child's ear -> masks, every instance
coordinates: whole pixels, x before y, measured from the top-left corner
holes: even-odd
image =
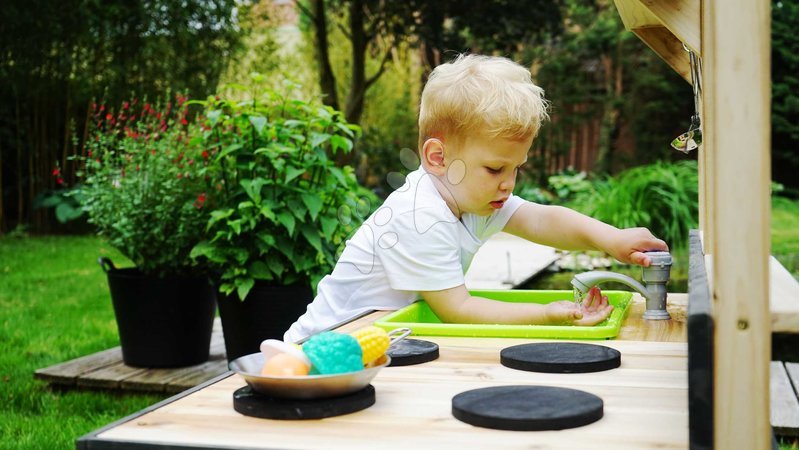
[[[422,148],[422,159],[428,172],[441,176],[445,174],[444,150],[445,151],[443,142],[435,138],[430,138],[425,141]]]

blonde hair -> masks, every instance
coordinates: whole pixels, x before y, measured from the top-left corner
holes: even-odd
[[[547,110],[548,104],[543,95],[544,90],[533,83],[529,70],[506,58],[500,57],[461,54],[454,61],[437,66],[431,74],[422,92],[419,115],[419,149],[423,146],[425,140],[433,137],[458,139],[478,133],[488,138],[526,139],[537,134],[542,122],[548,118]]]

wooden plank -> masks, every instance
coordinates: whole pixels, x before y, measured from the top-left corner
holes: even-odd
[[[675,342],[686,342],[686,310],[688,302],[687,294],[678,294],[670,293],[667,297],[667,310],[672,317],[672,320],[643,320],[643,314],[646,308],[645,299],[635,292],[626,318],[622,325],[619,335],[617,339],[623,340],[644,341]]]
[[[232,376],[97,434],[93,443],[110,448],[117,443],[166,449],[176,447],[282,449],[344,449],[359,448],[379,442],[380,448],[393,449],[421,448],[500,449],[540,447],[553,449],[580,448],[609,449],[629,448],[644,449],[688,447],[686,344],[664,342],[602,341],[622,350],[622,367],[606,372],[567,375],[523,372],[498,365],[498,354],[502,347],[535,340],[490,338],[438,338],[430,338],[441,346],[441,358],[427,364],[383,369],[372,383],[377,391],[377,403],[364,411],[321,420],[289,421],[255,419],[238,414],[231,407],[231,393],[245,384],[239,376]],[[475,388],[511,384],[549,385],[579,389],[599,395],[603,399],[605,415],[601,420],[588,426],[562,431],[527,433],[485,429],[464,424],[451,416],[451,398],[458,393]]]
[[[121,387],[121,382],[130,377],[143,373],[149,369],[141,368],[137,368],[125,365],[122,361],[119,363],[87,373],[82,374],[76,381],[76,385],[82,387],[87,387],[107,389],[117,389]]]
[[[696,53],[701,55],[700,40],[700,0],[613,0],[627,30],[632,31],[643,28],[658,27],[666,28],[678,41],[683,42]]]
[[[710,279],[715,331],[714,378],[714,447],[719,448],[767,449],[771,442],[769,397],[765,394],[769,388],[770,321],[769,304],[769,273],[768,262],[770,231],[770,29],[771,3],[767,1],[736,0],[728,2],[702,2],[702,40],[704,105],[703,130],[704,136],[703,151],[714,155],[704,169],[711,173],[712,192],[706,198],[712,219],[704,233],[712,235],[712,248],[704,248],[714,259]]]
[[[771,323],[772,331],[776,332],[799,333],[799,283],[777,259],[771,256],[769,260],[770,280],[770,297]]]
[[[205,363],[179,368],[148,369],[143,372],[128,377],[120,381],[120,388],[124,390],[132,390],[156,392],[179,392],[219,375],[227,371],[227,361],[223,352],[221,356],[217,355],[212,357]]]
[[[771,361],[770,366],[770,398],[771,404],[770,423],[777,435],[786,436],[799,436],[799,401],[792,385],[785,367],[782,362],[776,361]]]
[[[226,358],[210,361],[202,365],[197,371],[189,372],[177,377],[164,380],[166,383],[164,387],[165,392],[174,393],[182,391],[197,385],[205,381],[215,377],[228,371],[228,363]]]
[[[34,371],[34,377],[54,384],[95,388],[133,390],[156,392],[178,392],[212,378],[227,371],[223,333],[220,320],[216,317],[213,328],[208,362],[188,367],[161,369],[137,368],[126,366],[122,359],[121,347],[117,347]]]
[[[641,0],[641,4],[657,17],[661,24],[667,28],[674,36],[701,57],[700,20],[701,22],[700,5],[700,0]]]
[[[473,261],[465,275],[466,285],[468,289],[508,289],[519,285],[545,269],[559,258],[554,248],[534,243],[507,233],[502,232],[493,236],[485,242],[475,255]]]
[[[115,347],[110,349],[44,368],[38,369],[34,372],[34,378],[46,381],[50,383],[69,386],[76,384],[76,380],[80,375],[107,367],[112,365],[119,364],[122,360],[121,347]]]
[[[690,62],[688,54],[683,48],[680,40],[671,33],[666,27],[660,26],[651,26],[653,27],[639,28],[632,30],[634,34],[638,37],[676,72],[684,79],[690,83],[691,82],[690,69]]]
[[[700,5],[699,0],[614,0],[617,9],[627,30],[635,34],[685,80],[691,83],[689,58],[687,53],[683,48],[683,43],[701,57],[700,32]]]

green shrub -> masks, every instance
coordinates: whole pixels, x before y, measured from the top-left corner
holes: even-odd
[[[311,282],[332,269],[337,248],[342,245],[350,232],[360,224],[361,217],[343,217],[342,208],[355,207],[365,193],[358,183],[351,167],[336,168],[333,159],[338,152],[350,152],[361,128],[345,121],[341,113],[329,107],[308,103],[264,87],[265,78],[255,73],[251,87],[240,87],[250,95],[247,99],[240,101],[218,96],[195,102],[203,107],[205,133],[200,139],[202,147],[209,153],[211,177],[219,200],[207,221],[207,238],[194,247],[190,255],[206,264],[219,279],[219,290],[229,295],[234,290],[243,301],[257,279],[287,286],[299,282]],[[296,91],[295,87],[289,83],[287,91]]]
[[[698,226],[698,185],[697,164],[691,160],[674,163],[660,162],[627,170],[616,176],[595,182],[590,190],[580,193],[569,206],[594,218],[621,228],[642,226],[650,229],[654,234],[668,242],[670,246],[679,247],[687,243],[689,230]]]

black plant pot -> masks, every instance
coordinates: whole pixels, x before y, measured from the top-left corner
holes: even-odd
[[[190,366],[208,361],[215,308],[216,292],[207,277],[174,277],[160,278],[143,275],[139,270],[131,268],[117,269],[109,259],[101,258],[99,262],[107,274],[114,309],[117,322],[124,363],[130,366],[158,368]]]
[[[229,295],[218,293],[218,303],[223,329],[227,359],[232,361],[242,356],[258,352],[261,342],[266,339],[283,339],[284,332],[305,312],[307,305],[313,300],[313,293],[309,284],[278,286],[257,282],[243,302],[235,292]]]

